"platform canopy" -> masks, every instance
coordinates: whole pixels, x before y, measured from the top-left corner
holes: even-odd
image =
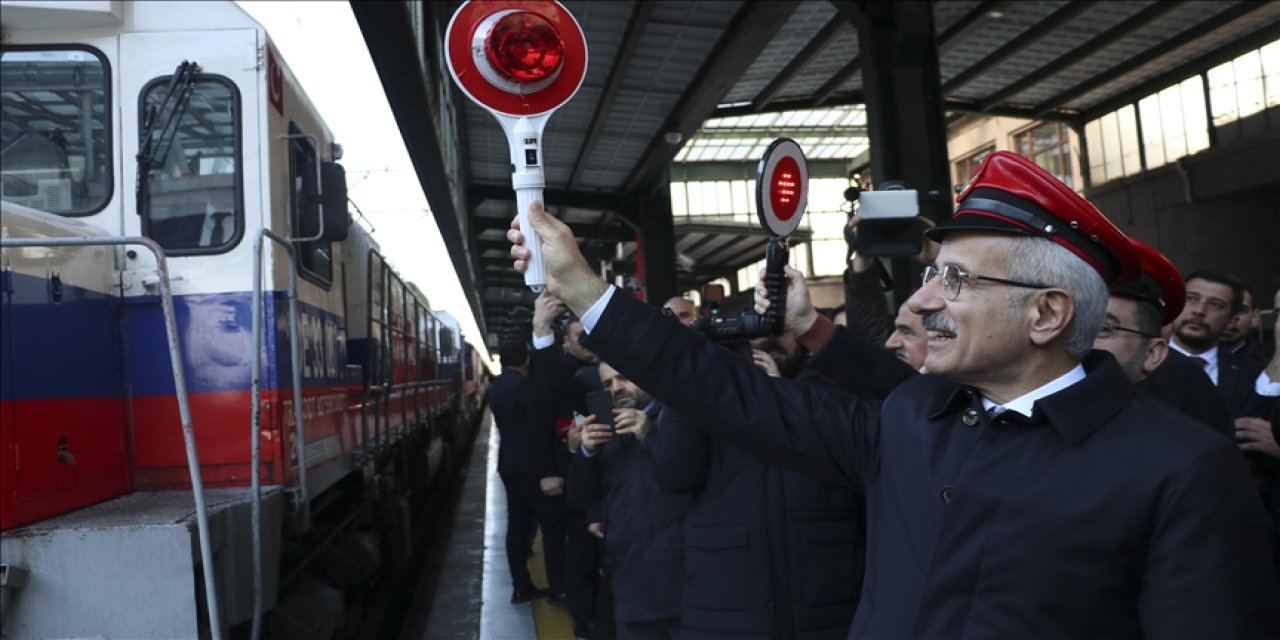
[[[580,92],[551,119],[544,136],[548,206],[573,225],[588,256],[605,261],[619,258],[617,242],[634,240],[645,210],[645,198],[664,188],[672,163],[708,119],[855,104],[863,102],[862,56],[851,18],[859,12],[874,19],[892,13],[892,2],[683,0],[636,1],[564,1],[586,32],[591,61]],[[1064,120],[1076,125],[1271,41],[1280,34],[1280,3],[1218,1],[1077,1],[949,0],[930,3],[945,107],[948,111]],[[351,2],[455,266],[483,329],[492,334],[524,321],[510,309],[529,301],[510,265],[503,234],[515,211],[506,141],[494,118],[462,97],[449,79],[440,50],[441,37],[458,2]],[[689,237],[708,230],[694,227],[676,233],[676,244],[697,243]],[[736,240],[742,251],[726,250],[720,254],[747,255],[747,242]]]

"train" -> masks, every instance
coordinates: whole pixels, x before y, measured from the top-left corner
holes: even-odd
[[[100,637],[132,638],[335,637],[356,623],[363,589],[387,568],[403,567],[423,543],[422,509],[462,464],[478,427],[487,376],[479,352],[463,339],[457,320],[438,309],[384,257],[366,225],[351,216],[341,149],[265,29],[233,2],[3,1],[0,16],[0,236],[0,636],[5,638]]]

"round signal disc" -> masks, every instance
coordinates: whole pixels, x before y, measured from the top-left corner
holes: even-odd
[[[516,117],[537,115],[549,112],[564,104],[576,93],[584,78],[587,65],[587,49],[584,34],[576,19],[558,2],[551,0],[469,0],[461,5],[452,18],[446,30],[445,41],[446,62],[457,84],[469,98],[495,112]],[[472,48],[477,31],[488,18],[499,12],[512,10],[535,14],[551,25],[559,35],[563,45],[563,61],[554,78],[546,84],[534,83],[528,93],[515,93],[495,85],[478,66]],[[480,52],[479,58],[485,58],[485,52]]]
[[[769,145],[758,165],[757,178],[757,213],[760,223],[774,236],[787,236],[798,227],[807,204],[808,171],[807,162],[800,147],[793,139],[779,138]]]

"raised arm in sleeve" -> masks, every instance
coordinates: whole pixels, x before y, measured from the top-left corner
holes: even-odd
[[[847,326],[850,331],[872,345],[877,347],[884,344],[893,330],[892,316],[880,284],[880,263],[873,258],[871,267],[864,271],[857,272],[850,268],[845,271],[843,277]]]
[[[650,448],[658,483],[664,490],[674,493],[693,494],[700,492],[704,486],[710,463],[711,438],[707,433],[689,424],[675,411],[667,410],[662,413],[658,429],[661,433],[659,437],[651,442],[648,438],[644,444]]]
[[[597,323],[583,344],[688,422],[764,460],[790,469],[814,471],[829,477],[838,477],[860,489],[878,469],[879,402],[866,401],[829,389],[791,380],[771,378],[748,362],[711,343],[693,331],[624,295],[613,295]]]

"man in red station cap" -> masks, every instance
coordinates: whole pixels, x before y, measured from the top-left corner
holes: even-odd
[[[1141,265],[1128,239],[1084,199],[1031,162],[1009,152],[995,152],[977,168],[953,218],[928,232],[942,247],[908,305],[930,332],[925,374],[906,379],[881,403],[790,380],[773,378],[598,279],[578,251],[570,229],[532,205],[529,218],[540,235],[548,289],[582,317],[591,351],[697,426],[767,461],[838,480],[866,493],[867,559],[862,595],[849,637],[1239,637],[1279,637],[1280,622],[1271,527],[1233,443],[1134,389],[1112,356],[1091,350],[1106,311],[1109,285],[1136,279]],[[834,325],[816,318],[800,338],[805,345],[823,346]],[[528,254],[518,227],[509,232],[518,271]]]

